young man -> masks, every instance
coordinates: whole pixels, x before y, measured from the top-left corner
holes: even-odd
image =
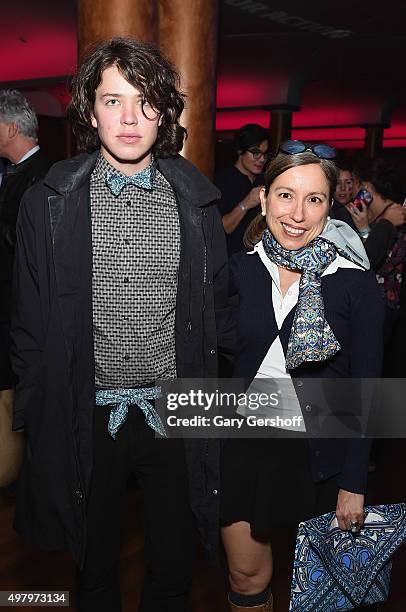
[[[155,381],[160,378],[215,376],[219,346],[228,334],[226,253],[223,232],[216,205],[219,192],[190,163],[178,155],[186,133],[178,122],[184,103],[173,68],[158,50],[128,38],[116,38],[97,47],[82,63],[74,82],[70,116],[80,144],[93,152],[54,165],[42,184],[32,189],[24,199],[17,228],[18,242],[15,280],[14,362],[18,380],[13,427],[26,430],[28,442],[20,486],[15,528],[43,549],[69,548],[78,566],[77,608],[81,611],[116,612],[121,609],[117,570],[119,551],[120,508],[130,470],[135,471],[145,495],[146,572],[139,610],[143,612],[184,612],[187,608],[187,595],[193,573],[195,517],[204,530],[207,549],[217,543],[217,469],[210,443],[188,441],[186,462],[184,441],[159,439],[160,422],[154,409]],[[190,510],[189,488],[194,515]]]
[[[235,145],[238,157],[234,165],[219,173],[215,179],[215,184],[220,190],[222,195],[219,207],[223,225],[226,234],[228,254],[230,256],[244,248],[243,238],[245,231],[257,214],[260,214],[260,204],[259,193],[263,180],[263,169],[268,158],[269,140],[268,131],[256,124],[246,124],[235,133]]]

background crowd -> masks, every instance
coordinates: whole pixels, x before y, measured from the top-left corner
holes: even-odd
[[[385,297],[386,308],[384,337],[385,351],[383,374],[387,377],[406,377],[406,284],[405,280],[406,244],[406,216],[404,178],[399,167],[383,158],[367,159],[361,154],[351,161],[343,155],[338,155],[336,162],[340,171],[330,216],[345,222],[358,232],[362,239],[371,264]],[[227,240],[229,256],[244,248],[244,234],[252,219],[260,212],[259,189],[264,180],[263,172],[267,161],[272,154],[267,131],[258,125],[250,124],[241,127],[235,134],[234,145],[236,159],[216,175],[215,183],[223,194],[219,207]]]
[[[384,159],[358,159],[350,165],[348,160],[338,159],[339,175],[335,193],[336,174],[331,147],[293,141],[282,143],[277,152],[271,150],[269,132],[257,124],[249,124],[241,127],[235,134],[235,157],[225,169],[217,173],[214,180],[221,194],[218,207],[227,241],[228,254],[236,263],[235,255],[250,246],[249,232],[254,220],[265,216],[264,225],[259,235],[266,253],[265,266],[271,274],[277,267],[282,280],[281,271],[289,276],[285,289],[280,288],[282,297],[295,282],[293,278],[302,269],[290,254],[302,230],[297,224],[311,221],[311,231],[305,246],[320,234],[331,218],[349,225],[358,235],[354,244],[364,246],[384,300],[385,307],[383,341],[385,352],[381,374],[386,377],[403,377],[405,368],[404,350],[406,329],[405,314],[406,209],[403,205],[402,175]],[[51,163],[42,153],[40,149],[36,116],[29,104],[17,90],[0,92],[0,155],[2,159],[2,169],[0,189],[1,309],[1,374],[0,384],[2,404],[11,415],[13,399],[12,391],[14,380],[9,360],[9,337],[14,249],[16,241],[16,225],[21,198],[28,187],[43,178]],[[275,220],[283,217],[282,213],[275,214],[275,207],[285,210],[287,204],[282,199],[279,205],[275,205],[277,178],[286,175],[293,184],[298,180],[302,190],[307,180],[310,185],[304,199],[310,213],[303,213],[303,219],[298,221],[296,208],[289,211],[289,219],[294,219],[294,226]],[[355,329],[347,324],[346,332],[351,329],[356,340],[346,336],[346,343],[337,362],[348,353],[352,355],[348,361],[353,369],[356,360],[352,358],[353,345],[360,346],[360,330],[368,327],[371,337],[379,335],[378,341],[373,344],[380,370],[380,326],[374,322],[382,319],[380,311],[375,318],[372,303],[381,303],[371,292],[370,308],[365,310],[363,320],[358,322]],[[280,364],[276,363],[271,351],[276,341],[272,336],[269,346],[263,347],[264,353],[254,358],[247,351],[240,362],[240,376],[251,378],[259,375],[262,367],[279,367],[279,374],[303,364],[289,361],[280,351]],[[224,483],[229,485],[228,497],[231,502],[232,513],[228,515],[223,502],[223,526],[226,530],[236,523],[247,522],[252,524],[250,513],[245,510],[246,492],[240,500],[240,481],[236,482],[238,500],[231,484],[237,457],[244,456],[239,446],[236,455],[232,456],[230,476]],[[242,287],[252,301],[252,313],[260,304],[267,312],[246,319],[257,321],[259,328],[252,336],[256,340],[261,336],[260,322],[265,319],[269,310],[263,297],[269,294],[267,286],[258,301],[256,291],[260,293],[263,269],[260,264],[257,281],[254,270],[247,274],[243,269]],[[238,580],[231,580],[231,609],[246,609],[240,606],[254,607],[259,599],[252,600],[249,590],[252,585],[241,585]],[[362,496],[365,487],[358,484],[345,484],[345,469],[341,482],[334,485],[334,492],[339,489],[337,508],[351,504],[344,496]],[[245,571],[238,569],[241,560],[234,550],[235,536],[241,540],[241,533],[223,532],[223,540],[229,559],[231,577],[233,565],[237,576]],[[331,261],[318,261],[317,273],[320,277],[338,255],[348,261],[341,265],[345,268],[358,267],[353,258],[354,250],[348,253],[338,249],[331,253]],[[272,610],[272,596],[268,585],[271,573],[270,568],[261,579],[261,604]],[[309,488],[318,479],[323,482],[329,469],[333,475],[340,473],[327,457],[316,479],[309,472]],[[348,288],[341,290],[339,283],[327,300],[329,307],[338,311]],[[368,287],[364,290],[354,282],[350,296],[354,303],[354,322],[359,314],[355,305],[361,292],[364,305],[369,300]],[[365,373],[361,370],[346,370],[342,376],[379,376],[378,368]],[[296,297],[300,308],[305,309],[314,306],[306,301],[304,283]],[[303,356],[303,362],[327,361],[332,355],[323,348],[318,358]],[[356,516],[357,520],[350,523],[359,527],[361,519],[352,507],[350,512],[342,512],[342,520]],[[317,295],[319,314],[324,312],[323,300],[317,280],[313,289]],[[319,217],[314,221],[314,194],[322,195]],[[295,458],[292,473],[297,474],[297,465],[306,465],[301,455],[288,454]],[[281,241],[272,236],[265,226],[272,230],[275,223],[282,233]],[[272,174],[272,165],[266,166],[271,157],[277,167],[279,157],[285,165]],[[333,333],[330,338],[334,354],[341,351]],[[277,322],[275,317],[275,335],[283,332],[283,320]],[[378,294],[374,277],[369,274],[369,280]],[[295,194],[295,187],[279,187]],[[338,313],[336,321],[339,332],[341,319]],[[364,472],[367,472],[367,453],[365,453]],[[292,165],[292,156],[298,156],[299,161]],[[244,554],[251,540],[245,539]],[[258,470],[263,465],[262,454],[258,463]],[[300,491],[300,485],[290,487],[295,491]],[[269,270],[268,258],[275,265]],[[274,465],[276,456],[266,464]],[[278,481],[272,490],[280,489]],[[263,555],[262,547],[259,554],[256,548],[253,553]],[[296,337],[297,351],[301,342]],[[342,457],[341,451],[334,454],[338,457]],[[333,449],[330,444],[326,456]],[[251,470],[246,481],[251,480]],[[251,246],[258,244],[259,237]],[[320,486],[315,489],[319,496]],[[265,480],[269,482],[269,473]],[[265,525],[265,531],[271,528]]]

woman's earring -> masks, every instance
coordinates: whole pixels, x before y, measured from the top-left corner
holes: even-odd
[[[265,211],[261,211],[262,216],[266,216],[266,212]]]

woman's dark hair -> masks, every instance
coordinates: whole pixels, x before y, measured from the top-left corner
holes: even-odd
[[[280,152],[270,161],[266,168],[264,186],[266,195],[268,195],[270,187],[277,177],[286,171],[292,168],[312,164],[316,164],[320,166],[329,184],[329,199],[335,192],[338,176],[338,170],[334,161],[320,158],[311,151],[307,150],[303,152],[291,155]],[[244,235],[244,242],[245,246],[251,248],[261,240],[263,233],[267,226],[265,217],[260,212],[253,220],[247,229]]]
[[[385,199],[396,201],[401,200],[402,189],[401,178],[399,174],[392,165],[380,158],[363,160],[355,167],[354,174],[358,177],[361,182],[366,181],[372,183],[376,191]]]
[[[265,140],[269,140],[269,132],[264,128],[257,124],[246,124],[240,128],[235,134],[235,146],[239,154],[246,152],[249,148],[258,146]]]
[[[152,152],[157,156],[164,157],[174,156],[181,150],[186,134],[186,129],[179,124],[179,119],[184,107],[184,94],[179,91],[179,77],[171,64],[156,47],[128,37],[117,37],[93,47],[79,66],[77,74],[73,79],[71,89],[72,97],[68,110],[68,116],[77,140],[79,150],[89,152],[98,149],[100,145],[97,129],[90,124],[94,110],[95,92],[101,81],[103,72],[109,67],[116,66],[122,76],[142,94],[145,99],[161,116],[161,124],[158,129],[158,136]]]
[[[352,174],[353,173],[353,169],[352,165],[345,161],[341,160],[336,160],[336,165],[339,171],[348,172]]]

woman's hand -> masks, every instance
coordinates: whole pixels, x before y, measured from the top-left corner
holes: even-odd
[[[368,208],[363,202],[361,205],[362,210],[361,210],[351,202],[346,207],[351,216],[353,220],[355,225],[359,231],[362,230],[369,229]]]
[[[340,488],[338,495],[336,510],[336,515],[340,529],[345,530],[351,530],[351,522],[358,522],[360,528],[364,523],[364,495],[350,492]]]

